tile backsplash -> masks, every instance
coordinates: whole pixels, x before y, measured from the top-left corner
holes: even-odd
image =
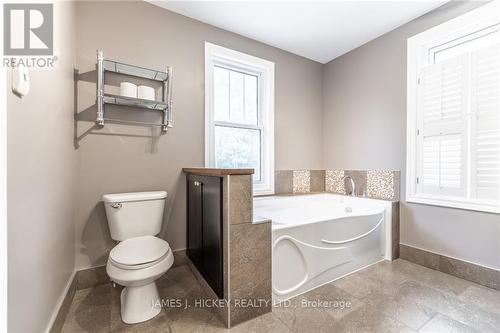
[[[367,196],[374,198],[389,199],[389,200],[395,197],[396,192],[395,185],[395,176],[393,171],[383,170],[368,170],[367,173]]]
[[[336,193],[345,194],[345,190],[344,181],[343,183],[342,179],[344,176],[344,170],[326,170],[325,173],[325,191],[327,192],[331,192]]]
[[[309,170],[293,170],[293,176],[292,180],[293,186],[293,193],[310,193],[311,191],[311,171]]]
[[[324,192],[338,193],[341,194],[352,193],[351,185],[349,181],[342,181],[344,176],[351,176],[355,183],[357,196],[363,196],[373,198],[388,200],[399,200],[400,172],[392,170],[352,170],[333,169],[329,170],[279,170],[275,172],[275,190],[276,194],[298,194]]]
[[[324,192],[325,190],[325,170],[311,170],[310,173],[310,192],[315,192],[313,193],[320,192]]]
[[[275,172],[275,194],[298,194],[324,192],[325,190],[325,170],[279,170]]]

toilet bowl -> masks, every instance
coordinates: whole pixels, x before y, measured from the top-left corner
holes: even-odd
[[[172,251],[166,241],[155,236],[160,232],[165,199],[167,194],[163,190],[154,192],[146,192],[111,194],[103,196],[107,216],[112,238],[120,242],[110,251],[106,267],[106,272],[112,281],[125,287],[121,293],[121,313],[122,321],[128,324],[133,324],[149,320],[161,312],[161,305],[160,298],[155,281],[164,274],[172,265],[174,260]]]
[[[121,315],[123,322],[130,324],[145,321],[154,317],[161,311],[161,303],[159,303],[160,298],[156,287],[155,280],[162,276],[173,265],[173,255],[168,243],[163,240],[153,236],[145,236],[128,239],[120,243],[111,250],[106,269],[108,275],[112,281],[125,287],[122,291],[121,296]]]

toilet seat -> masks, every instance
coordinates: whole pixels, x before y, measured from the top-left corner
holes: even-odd
[[[169,254],[170,250],[169,244],[162,239],[152,236],[143,236],[127,239],[121,242],[112,249],[110,253],[109,259],[114,266],[128,270],[133,270],[146,268],[154,265],[164,259]]]

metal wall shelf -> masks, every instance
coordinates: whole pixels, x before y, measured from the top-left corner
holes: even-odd
[[[105,71],[117,73],[127,75],[149,79],[159,81],[166,81],[168,78],[168,73],[162,71],[154,70],[122,63],[107,59],[103,59],[103,66]]]
[[[143,109],[153,110],[163,112],[162,122],[157,124],[149,123],[153,126],[161,126],[162,132],[166,132],[168,127],[172,127],[172,102],[171,98],[172,90],[172,68],[168,67],[166,71],[160,71],[141,67],[118,62],[104,58],[102,50],[97,50],[97,114],[96,123],[101,126],[104,126],[105,122],[110,120],[105,117],[105,105],[110,104],[118,106],[125,106]],[[162,82],[162,101],[155,101],[116,95],[104,93],[105,75],[106,72],[114,73],[153,80]],[[115,119],[115,122],[134,125],[135,124],[148,124],[140,122]]]
[[[162,111],[168,108],[167,104],[163,102],[141,99],[128,97],[110,94],[104,94],[103,99],[104,104],[121,105],[132,107],[142,108],[152,110]]]

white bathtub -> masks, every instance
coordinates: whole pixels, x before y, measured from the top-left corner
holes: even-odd
[[[273,245],[273,302],[279,302],[303,293],[384,259],[391,260],[391,216],[392,210],[391,202],[380,200],[350,197],[326,193],[306,195],[261,197],[254,199],[254,213],[272,220]]]

